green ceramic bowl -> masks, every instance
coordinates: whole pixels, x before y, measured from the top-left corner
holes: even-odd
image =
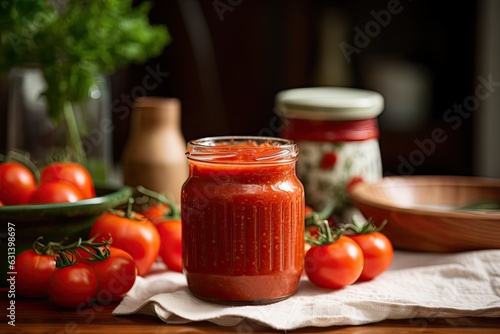
[[[133,188],[124,187],[122,188],[96,188],[96,197],[72,203],[45,204],[35,205],[7,206],[0,207],[0,255],[2,259],[7,259],[13,249],[16,254],[30,247],[39,236],[43,236],[43,242],[54,241],[61,241],[65,238],[70,242],[78,240],[79,237],[88,238],[89,231],[96,218],[106,210],[126,204],[133,193]],[[8,263],[2,260],[3,264],[0,276],[0,286],[6,286],[6,273],[11,271],[8,267]],[[15,242],[9,245],[9,241]]]

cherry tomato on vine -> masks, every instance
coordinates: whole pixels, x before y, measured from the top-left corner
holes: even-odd
[[[307,238],[312,239],[318,240],[319,234],[321,231],[321,227],[316,224],[309,224],[315,221],[318,222],[323,219],[326,219],[329,223],[329,219],[326,217],[322,217],[323,213],[319,213],[315,211],[312,207],[305,205],[305,226],[306,224],[305,230]],[[308,241],[304,243],[305,249],[305,253],[313,246]]]
[[[121,249],[115,247],[109,246],[109,256],[105,259],[101,261],[88,261],[79,259],[78,261],[86,264],[93,269],[96,275],[98,291],[97,290],[96,298],[98,302],[105,304],[123,297],[132,287],[136,279],[137,274],[137,270],[135,262],[131,255]]]
[[[31,170],[23,164],[15,162],[5,162],[0,164],[0,201],[5,205],[19,205],[28,203],[37,186],[35,177]]]
[[[34,191],[28,203],[35,204],[60,203],[74,202],[85,199],[81,192],[77,187],[70,183],[63,181],[53,181],[51,182],[43,183]]]
[[[391,243],[385,235],[379,232],[370,232],[372,233],[353,235],[348,235],[348,237],[354,240],[359,245],[362,250],[364,258],[364,268],[358,280],[361,281],[367,281],[372,279],[379,275],[390,267],[393,257],[393,248]]]
[[[319,232],[318,228],[313,226],[308,226],[310,227],[306,227],[306,233],[308,233],[311,237],[312,238],[317,238]],[[305,253],[303,254],[307,253],[308,250],[314,246],[307,242],[304,243],[304,247]]]
[[[160,236],[161,244],[159,254],[164,264],[171,270],[179,272],[182,272],[182,227],[181,220],[165,220],[167,221],[155,224]]]
[[[351,223],[345,225],[346,231],[347,232],[346,236],[352,239],[359,245],[362,250],[364,258],[364,269],[358,281],[367,281],[372,279],[379,275],[390,267],[394,253],[392,243],[384,234],[380,233],[386,223],[386,220],[378,227],[373,224],[370,219],[366,222],[354,215]]]
[[[314,213],[314,209],[311,207],[306,205],[305,208],[305,213],[304,211],[305,216],[307,216],[313,213]]]
[[[16,256],[16,269],[17,273],[16,280],[16,291],[20,296],[28,298],[42,298],[48,296],[48,283],[51,276],[56,269],[56,263],[53,255],[49,255],[37,254],[33,249],[27,249]]]
[[[56,305],[65,308],[74,308],[82,306],[89,303],[95,298],[97,291],[97,278],[95,273],[89,266],[82,263],[78,263],[55,270],[51,276],[48,283],[48,293],[50,301]]]
[[[154,223],[160,235],[160,249],[159,254],[164,264],[171,270],[179,272],[182,272],[182,226],[177,207],[171,203],[168,205],[162,203],[160,204],[152,205],[143,212],[144,216]]]
[[[95,197],[95,190],[92,178],[90,174],[85,167],[77,163],[71,162],[56,162],[48,165],[42,169],[40,177],[40,184],[55,181],[65,181],[71,183],[81,191],[84,199]]]
[[[166,221],[164,220],[169,219],[169,215],[171,212],[171,210],[167,205],[163,204],[157,204],[149,207],[141,213],[154,224],[160,223]]]
[[[352,239],[342,236],[332,243],[315,246],[309,249],[305,256],[305,271],[310,281],[318,286],[331,289],[339,289],[354,283],[359,277],[363,269],[363,254],[361,249]]]
[[[160,236],[154,224],[152,223],[141,214],[129,211],[125,212],[120,211],[116,212],[107,212],[98,217],[91,228],[90,237],[98,235],[101,237],[111,235],[113,239],[113,246],[121,249],[130,254],[135,260],[139,275],[143,276],[147,274],[158,256],[160,245]]]

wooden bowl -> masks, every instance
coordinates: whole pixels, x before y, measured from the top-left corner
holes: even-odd
[[[395,248],[414,251],[445,252],[452,252],[483,249],[500,248],[500,210],[464,210],[458,209],[469,205],[487,201],[500,203],[500,179],[471,177],[439,176],[405,176],[403,177],[387,177],[375,183],[361,183],[353,187],[350,193],[351,200],[367,219],[371,217],[378,226],[385,218],[389,221],[382,232],[389,237]]]

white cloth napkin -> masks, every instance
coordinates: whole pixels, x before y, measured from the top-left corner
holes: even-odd
[[[337,325],[357,325],[376,322],[386,319],[408,319],[471,316],[500,317],[500,249],[448,254],[417,253],[397,251],[390,269],[370,282],[357,283],[340,290],[328,290],[314,286],[306,277],[302,278],[297,293],[288,299],[274,304],[259,306],[225,306],[206,302],[193,297],[188,290],[184,275],[164,270],[151,274],[144,278],[138,277],[135,285],[113,312],[114,316],[138,313],[155,316],[169,324],[182,324],[194,321],[209,321],[222,326],[236,326],[244,320],[257,322],[275,329],[288,330],[311,326],[322,327]]]

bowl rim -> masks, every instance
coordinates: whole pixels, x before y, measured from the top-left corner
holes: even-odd
[[[500,220],[500,212],[468,211],[449,211],[433,210],[422,208],[410,208],[398,205],[395,203],[375,197],[366,196],[366,190],[400,183],[410,184],[411,183],[422,185],[440,185],[479,186],[493,188],[500,188],[500,179],[474,176],[452,176],[424,175],[416,176],[391,176],[385,177],[378,181],[372,182],[362,182],[355,184],[349,192],[349,196],[355,206],[359,204],[368,205],[383,210],[401,213],[426,216],[441,217],[470,220],[478,219],[485,220]]]
[[[48,211],[57,210],[57,215],[64,215],[64,213],[69,213],[73,209],[81,209],[84,207],[90,208],[99,207],[103,207],[109,205],[115,206],[125,203],[133,194],[133,188],[128,186],[116,187],[98,187],[99,190],[110,191],[107,194],[100,196],[69,203],[28,204],[22,205],[0,206],[0,218],[6,219],[10,218],[14,218],[18,215],[22,215],[23,213],[30,212],[30,215],[42,214],[41,217]],[[14,215],[11,217],[8,215]]]

